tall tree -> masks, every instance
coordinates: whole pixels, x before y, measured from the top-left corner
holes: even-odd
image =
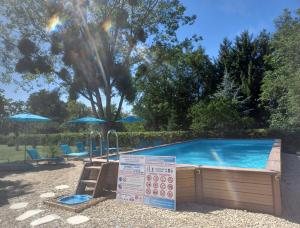
[[[299,50],[300,42],[300,9],[298,9],[294,18],[289,10],[285,10],[283,13],[275,22],[276,27],[276,31],[273,36],[271,43],[272,51],[267,58],[268,63],[271,65],[271,69],[266,72],[262,87],[263,90],[261,98],[269,109],[271,114],[270,123],[271,127],[278,128],[284,128],[288,129],[300,127],[300,88],[300,48]]]
[[[171,130],[188,129],[190,122],[187,116],[188,110],[194,103],[215,92],[217,79],[214,73],[214,67],[207,55],[205,55],[204,50],[200,47],[195,48],[193,44],[195,40],[191,39],[175,45],[165,45],[159,44],[153,48],[154,55],[150,64],[145,63],[139,67],[136,77],[138,92],[138,98],[134,107],[134,111],[141,116],[148,120],[148,127],[152,129],[167,129]]]
[[[265,126],[266,122],[267,114],[262,106],[260,101],[261,85],[265,71],[269,69],[269,65],[264,60],[266,56],[270,53],[270,47],[269,43],[270,39],[270,35],[265,31],[263,31],[255,38],[246,31],[235,38],[234,44],[227,39],[224,40],[220,47],[219,55],[217,61],[217,66],[219,77],[226,75],[226,78],[222,79],[226,81],[227,85],[231,85],[235,87],[243,104],[239,106],[243,115],[255,118],[257,126]],[[223,86],[227,86],[226,85],[223,80]]]
[[[74,98],[79,95],[84,97],[90,102],[94,115],[109,120],[115,120],[119,116],[124,100],[130,102],[134,101],[135,93],[131,77],[131,67],[139,63],[143,56],[143,50],[146,46],[146,39],[148,45],[159,40],[167,40],[176,41],[176,30],[182,25],[193,23],[195,16],[185,16],[185,7],[177,0],[152,0],[138,1],[134,0],[74,1],[70,2],[60,1],[17,1],[12,4],[9,0],[4,1],[0,8],[7,20],[2,21],[2,34],[0,35],[2,43],[7,49],[2,59],[8,72],[14,70],[15,56],[12,51],[17,42],[20,58],[16,65],[16,71],[30,79],[43,75],[48,79],[59,78],[58,82],[66,88]],[[116,112],[111,111],[112,99],[119,97]],[[14,37],[9,34],[19,34]]]

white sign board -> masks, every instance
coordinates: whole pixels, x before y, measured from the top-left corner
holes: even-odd
[[[123,201],[127,201],[139,203],[143,203],[148,205],[175,210],[176,208],[176,157],[166,156],[154,156],[132,155],[121,155],[120,158],[117,191],[117,199]]]

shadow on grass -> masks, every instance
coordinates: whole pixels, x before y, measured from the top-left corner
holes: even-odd
[[[31,193],[32,188],[32,184],[25,183],[21,183],[23,182],[18,180],[16,181],[4,180],[0,180],[0,207],[4,205],[9,204],[8,199]]]

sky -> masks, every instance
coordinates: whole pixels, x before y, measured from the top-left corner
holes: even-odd
[[[203,38],[202,44],[205,49],[207,54],[212,58],[217,58],[219,46],[223,39],[226,37],[231,40],[242,32],[247,30],[254,35],[256,35],[264,29],[270,32],[274,32],[274,21],[278,16],[282,14],[283,9],[287,8],[293,11],[300,7],[300,0],[180,0],[187,9],[187,14],[193,14],[197,15],[197,21],[191,26],[182,27],[178,33],[179,38],[183,39],[185,37],[194,34],[200,34]]]
[[[201,35],[203,38],[202,45],[205,49],[206,53],[213,59],[217,57],[219,46],[223,39],[226,37],[231,40],[242,32],[247,30],[255,36],[264,29],[270,32],[274,32],[274,21],[282,12],[286,7],[292,11],[300,7],[300,0],[180,0],[186,8],[186,14],[189,15],[195,14],[197,18],[195,22],[192,26],[185,26],[180,28],[177,34],[180,40],[182,40],[186,37],[190,37],[194,34]],[[6,97],[16,100],[27,100],[30,93],[37,91],[42,88],[51,89],[54,87],[45,84],[41,80],[39,83],[42,87],[33,86],[36,88],[29,92],[21,89],[13,85],[0,85],[0,89],[4,89]],[[131,105],[125,104],[123,108],[127,112],[131,112]],[[85,103],[89,105],[85,100],[81,100]]]

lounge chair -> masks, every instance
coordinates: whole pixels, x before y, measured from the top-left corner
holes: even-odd
[[[64,155],[64,156],[69,157],[74,157],[72,158],[77,157],[85,157],[89,156],[89,153],[85,151],[81,152],[73,152],[69,145],[63,144],[59,146],[61,147],[60,148]]]
[[[40,155],[36,149],[32,148],[33,149],[27,149],[26,151],[29,156],[30,157],[32,161],[36,162],[38,164],[40,162],[47,161],[48,163],[51,162],[55,162],[56,164],[62,162],[63,160],[63,158],[59,157],[44,157],[40,156]]]
[[[77,148],[78,152],[85,152],[85,148],[84,143],[80,142],[76,142],[75,144]]]

